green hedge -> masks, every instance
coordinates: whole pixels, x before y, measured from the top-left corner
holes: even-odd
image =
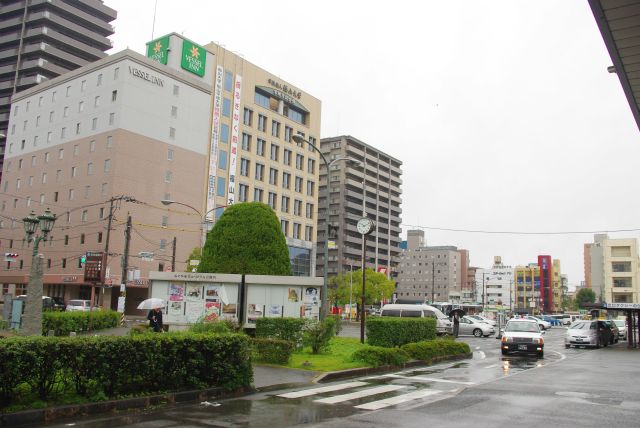
[[[122,396],[214,387],[234,390],[251,385],[253,375],[251,361],[251,345],[248,337],[240,334],[201,334],[182,332],[128,337],[99,336],[87,337],[19,337],[0,340],[0,408],[35,395],[42,400],[53,399],[57,396],[74,393],[87,397],[117,398]]]
[[[302,345],[303,331],[306,321],[305,319],[284,317],[285,318],[257,318],[256,323],[255,335],[259,338],[268,338],[292,341],[298,348]]]
[[[433,340],[436,336],[436,320],[430,317],[424,318],[406,318],[384,317],[367,317],[366,328],[367,343],[372,346],[391,347],[399,347],[408,343],[418,342],[428,340]]]
[[[288,363],[295,347],[293,342],[285,340],[264,338],[255,338],[252,339],[257,359],[262,362],[284,365]]]
[[[435,357],[467,354],[471,352],[468,344],[463,342],[458,342],[451,340],[434,340],[415,343],[404,344],[401,349],[405,350],[413,359],[422,360],[429,360]]]
[[[43,312],[43,334],[47,334],[50,330],[54,331],[56,336],[68,336],[70,332],[77,332],[88,331],[89,325],[90,313],[92,318],[92,330],[98,330],[117,327],[120,321],[120,315],[114,311],[97,310],[91,312],[75,311],[67,312],[47,311]]]
[[[385,365],[393,365],[400,366],[407,362],[410,358],[405,350],[398,348],[393,348],[373,346],[368,346],[353,353],[351,357],[353,361],[361,361],[372,367],[377,367]]]

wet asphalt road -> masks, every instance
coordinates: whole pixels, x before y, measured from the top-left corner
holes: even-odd
[[[625,342],[600,350],[564,348],[564,328],[554,328],[545,335],[545,359],[517,356],[504,357],[500,354],[499,341],[494,337],[482,338],[466,337],[460,338],[470,344],[474,354],[472,359],[401,371],[291,389],[272,390],[214,403],[183,405],[142,413],[92,418],[51,426],[105,427],[122,426],[151,427],[285,427],[297,425],[355,427],[407,427],[428,425],[490,427],[511,426],[638,426],[640,411],[640,387],[634,379],[640,359],[640,350],[627,350]],[[351,335],[348,329],[343,335]]]

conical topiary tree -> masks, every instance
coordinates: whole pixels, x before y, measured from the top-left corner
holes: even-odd
[[[213,229],[208,233],[201,260],[197,272],[248,274],[269,275],[291,275],[289,256],[285,238],[276,215],[268,205],[257,202],[235,204],[226,208],[222,216],[217,220]]]

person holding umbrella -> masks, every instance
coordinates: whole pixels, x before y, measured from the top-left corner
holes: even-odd
[[[460,317],[464,315],[464,311],[461,309],[453,309],[450,313],[451,318],[452,316],[453,322],[453,335],[454,337],[458,337],[459,333],[459,329]]]
[[[158,306],[157,308],[151,309],[148,314],[147,319],[149,320],[149,324],[150,328],[152,328],[154,332],[163,332],[163,324],[162,311]]]

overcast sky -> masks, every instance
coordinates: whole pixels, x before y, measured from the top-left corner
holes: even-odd
[[[403,161],[403,237],[409,228],[424,227],[428,245],[453,245],[470,250],[471,265],[490,268],[494,255],[501,255],[504,263],[513,266],[537,261],[537,254],[548,254],[561,260],[562,272],[568,275],[571,288],[583,281],[583,243],[592,241],[592,233],[549,235],[500,234],[442,231],[428,228],[526,232],[562,232],[631,229],[640,228],[637,163],[640,156],[639,134],[617,76],[606,72],[611,61],[586,0],[469,1],[252,1],[158,0],[154,27],[154,0],[104,0],[118,12],[113,53],[128,47],[144,54],[146,41],[174,31],[202,45],[212,40],[322,100],[322,137],[349,134]],[[609,233],[611,237],[639,237],[637,232]]]

